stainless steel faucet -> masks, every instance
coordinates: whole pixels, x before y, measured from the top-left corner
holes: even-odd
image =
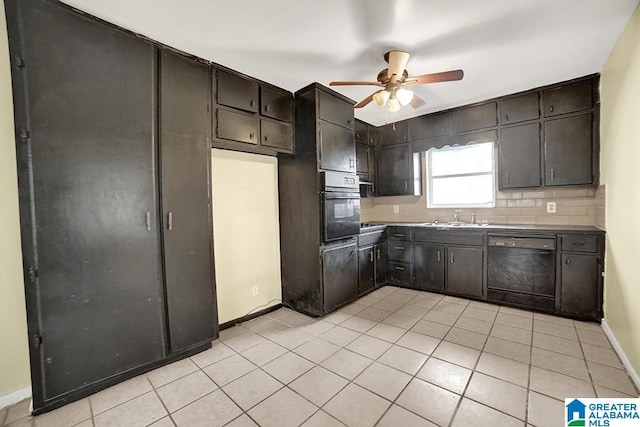
[[[454,222],[459,222],[459,218],[461,211],[461,209],[460,211],[459,209],[454,211]]]
[[[472,211],[471,216],[471,223],[474,224],[475,224],[476,220],[475,212],[474,214]]]

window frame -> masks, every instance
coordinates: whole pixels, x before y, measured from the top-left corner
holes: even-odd
[[[494,208],[496,203],[497,190],[496,147],[495,141],[487,141],[485,142],[472,142],[462,145],[455,144],[452,146],[447,145],[439,148],[433,147],[426,151],[425,168],[426,172],[427,208],[457,209],[458,208]],[[439,175],[434,179],[445,178],[467,177],[478,176],[492,176],[491,185],[492,199],[490,203],[475,203],[452,204],[433,204],[433,191],[432,160],[432,154],[433,150],[451,149],[458,149],[481,144],[491,144],[491,160],[492,168],[491,172],[469,173],[445,175]]]

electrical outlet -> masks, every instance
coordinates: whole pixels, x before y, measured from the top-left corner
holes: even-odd
[[[554,214],[556,213],[556,202],[547,202],[547,213]]]
[[[259,290],[257,285],[256,285],[251,288],[252,290],[252,296],[258,296],[259,294]]]
[[[397,213],[395,214],[399,213],[399,206],[397,205],[393,205],[393,213]]]

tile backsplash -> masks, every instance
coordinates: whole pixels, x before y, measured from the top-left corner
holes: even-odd
[[[492,208],[469,208],[461,209],[460,220],[470,222],[472,213],[476,215],[476,221],[487,221],[493,224],[581,225],[592,225],[604,229],[605,221],[605,187],[601,186],[597,188],[562,188],[531,191],[498,191],[496,197],[496,206]],[[453,221],[454,209],[427,208],[426,196],[422,196],[404,196],[367,198],[361,199],[361,214],[362,222],[378,221],[413,222]],[[556,214],[546,213],[546,202],[556,202]],[[399,213],[394,213],[394,205],[398,206]]]

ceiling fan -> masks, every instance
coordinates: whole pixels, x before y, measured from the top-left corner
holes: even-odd
[[[410,56],[408,52],[393,50],[384,54],[384,59],[390,66],[378,73],[376,82],[350,81],[340,81],[330,82],[330,86],[370,85],[384,88],[375,92],[355,105],[354,108],[361,108],[373,101],[380,107],[385,106],[389,112],[399,111],[402,106],[411,105],[414,109],[425,105],[425,101],[404,87],[415,85],[462,80],[464,74],[462,70],[455,70],[409,77],[408,73],[405,68]]]

